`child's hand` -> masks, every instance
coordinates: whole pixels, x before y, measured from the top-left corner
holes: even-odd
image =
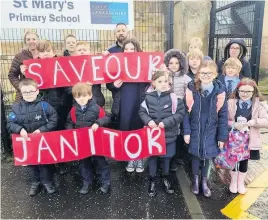
[[[224,142],[218,141],[218,146],[221,150],[224,146]]]
[[[116,88],[120,88],[122,86],[123,82],[121,79],[116,80],[114,83],[113,83]]]
[[[152,119],[148,124],[149,127],[152,128],[156,128],[158,126],[156,124]]]
[[[163,128],[165,127],[164,123],[162,122],[161,121],[158,125],[158,127]]]
[[[184,140],[186,144],[189,144],[190,142],[190,135],[184,135]]]
[[[104,51],[101,53],[105,56],[109,55],[111,53],[108,51]]]
[[[22,130],[21,128],[20,134],[23,138],[27,138],[28,136],[28,135],[27,131],[23,128]]]
[[[20,65],[20,70],[23,75],[25,75],[25,71],[29,68],[28,67],[24,65]]]
[[[251,121],[250,119],[247,123],[247,126],[252,127],[250,126],[254,126],[256,123],[256,122],[253,118]]]
[[[38,129],[34,131],[33,134],[42,132]]]
[[[99,125],[95,123],[94,123],[91,128],[92,128],[93,131],[97,131],[97,130],[99,127]]]

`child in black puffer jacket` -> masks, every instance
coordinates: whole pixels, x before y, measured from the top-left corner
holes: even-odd
[[[167,178],[169,174],[169,170],[171,157],[175,155],[176,149],[176,140],[178,136],[178,125],[182,122],[185,112],[185,108],[182,99],[177,99],[176,95],[172,93],[169,86],[168,73],[162,71],[158,71],[153,74],[152,79],[152,86],[154,90],[146,93],[145,100],[141,105],[139,113],[140,117],[144,124],[149,126],[152,128],[159,127],[165,129],[166,147],[166,155],[160,157],[162,158],[163,181],[164,187],[166,192],[170,194],[174,193],[174,190],[169,182]],[[155,184],[155,180],[157,168],[157,162],[158,156],[154,156],[149,158],[149,170],[150,182],[148,191],[148,195],[152,197],[156,195]]]
[[[57,113],[51,105],[37,98],[39,92],[37,84],[34,80],[30,79],[23,79],[19,85],[20,90],[22,94],[23,100],[17,103],[12,106],[12,111],[9,115],[7,127],[10,133],[20,134],[23,137],[27,139],[28,133],[34,133],[47,132],[55,130],[57,126],[57,122],[58,118]],[[29,194],[30,196],[34,196],[38,193],[40,185],[40,180],[42,183],[45,187],[48,193],[51,194],[55,192],[55,189],[52,183],[53,174],[52,169],[52,165],[29,165],[31,180],[32,178],[32,183]]]

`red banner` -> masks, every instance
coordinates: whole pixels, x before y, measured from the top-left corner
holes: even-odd
[[[86,56],[77,56],[59,57],[43,59],[26,60],[22,63],[28,67],[26,71],[26,77],[34,79],[37,81],[40,88],[49,88],[71,86],[79,82],[86,82],[88,81],[94,84],[99,84],[112,82],[118,79],[120,79],[125,82],[149,82],[151,79],[152,71],[159,67],[163,62],[163,53],[159,52],[136,52],[134,53],[121,53],[111,54],[107,56],[100,55]]]
[[[104,128],[100,128],[95,132],[89,127],[86,128],[43,133],[37,134],[29,134],[29,137],[26,139],[18,135],[13,134],[12,138],[15,163],[16,166],[23,165],[50,164],[79,160],[88,157],[96,155],[108,157],[120,161],[126,161],[140,159],[156,155],[165,155],[166,151],[165,136],[164,129],[156,128],[152,129],[148,127],[144,127],[143,129],[132,131],[121,131]]]

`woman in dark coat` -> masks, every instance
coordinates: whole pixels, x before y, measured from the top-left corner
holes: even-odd
[[[24,60],[33,59],[38,57],[38,53],[36,49],[39,37],[38,36],[35,32],[31,31],[27,31],[24,36],[24,43],[27,49],[23,49],[20,53],[16,54],[11,64],[10,71],[9,69],[8,77],[10,82],[16,90],[16,97],[15,102],[21,101],[22,97],[22,96],[19,90],[19,84],[22,79],[26,77],[24,76],[26,67],[22,64]]]
[[[250,63],[245,57],[247,53],[247,48],[244,40],[242,39],[233,39],[229,41],[224,50],[224,59],[219,62],[218,63],[218,71],[220,75],[223,74],[223,65],[225,62],[229,57],[233,57],[237,58],[241,61],[242,65],[242,68],[239,75],[241,77],[239,78],[246,77],[251,78],[252,76]]]

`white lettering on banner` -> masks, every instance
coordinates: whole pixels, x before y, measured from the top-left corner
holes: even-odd
[[[60,141],[61,155],[61,159],[64,159],[65,157],[65,150],[64,152],[65,147],[64,147],[65,145],[72,151],[75,156],[78,156],[79,152],[78,151],[78,147],[77,136],[76,131],[73,131],[73,137],[75,145],[75,147],[72,147],[70,143],[61,135],[60,136]]]
[[[54,70],[54,87],[57,83],[57,77],[58,71],[61,71],[65,77],[68,81],[69,82],[71,82],[67,75],[66,74],[58,61],[56,59]]]
[[[16,159],[18,162],[22,162],[21,163],[26,161],[28,156],[27,151],[27,145],[26,141],[30,141],[30,138],[27,138],[27,139],[23,137],[16,137],[16,141],[20,141],[22,142],[23,154],[23,158],[21,159],[17,157],[15,157],[15,161]]]
[[[38,163],[42,162],[41,161],[41,151],[48,150],[51,156],[53,157],[54,161],[57,161],[57,159],[52,151],[43,135],[42,136],[39,143],[38,150]],[[43,147],[43,145],[45,142],[46,147]]]
[[[160,65],[161,58],[160,56],[156,56],[150,55],[149,58],[149,65],[148,76],[148,80],[151,80],[152,76],[152,72],[156,70],[156,67],[159,63]]]
[[[127,154],[131,159],[135,159],[136,158],[140,155],[142,148],[142,141],[139,135],[137,134],[130,134],[130,136],[129,134],[125,140],[124,144],[124,148]],[[133,137],[135,137],[138,141],[138,151],[135,153],[134,154],[129,151],[128,148],[128,144],[129,140]]]
[[[97,78],[97,70],[101,69],[100,68],[100,66],[96,66],[95,60],[100,60],[104,58],[101,56],[92,56],[91,58],[92,64],[93,80],[94,81],[100,80],[104,80],[104,79],[103,77],[99,78]]]
[[[128,78],[134,79],[138,79],[140,75],[141,70],[140,66],[141,68],[140,56],[137,56],[137,66],[136,64],[137,68],[137,72],[135,76],[132,76],[129,72],[128,65],[128,61],[127,57],[124,57],[125,70],[127,75],[130,77]]]
[[[162,131],[161,130],[158,126],[157,128],[153,128],[152,130],[149,128],[147,128],[148,145],[149,150],[149,154],[152,154],[152,148],[155,147],[157,148],[159,153],[162,153],[163,149],[163,146],[162,146],[158,143],[156,141],[160,136]],[[156,131],[158,131],[157,135],[154,137],[153,138],[153,133]]]
[[[105,64],[105,71],[108,76],[110,79],[114,80],[120,76],[121,70],[120,61],[117,56],[113,55],[112,55],[108,57]],[[117,74],[114,76],[111,75],[108,69],[109,63],[112,58],[114,58],[116,61],[118,66],[117,70]]]
[[[88,131],[90,143],[90,146],[91,154],[94,155],[96,154],[95,144],[93,131],[90,127],[88,130]]]
[[[111,157],[115,158],[115,150],[114,152],[115,142],[114,140],[116,135],[117,138],[119,136],[118,133],[107,130],[103,129],[105,130],[103,130],[104,134],[108,134],[109,136],[109,141],[110,149]]]
[[[40,83],[38,85],[39,87],[43,85],[43,78],[37,73],[32,71],[32,67],[34,66],[38,66],[40,69],[42,66],[42,65],[38,63],[33,63],[31,64],[30,64],[28,68],[29,74],[31,74],[39,77],[40,81]]]
[[[69,60],[69,63],[77,77],[78,77],[79,81],[81,81],[84,73],[85,65],[87,61],[88,60],[84,59],[81,69],[80,73],[78,73],[77,69],[76,69],[71,60]]]

